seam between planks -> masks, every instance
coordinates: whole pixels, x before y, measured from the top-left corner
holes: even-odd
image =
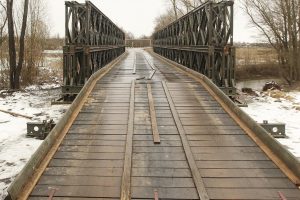
[[[122,178],[121,189],[121,200],[130,200],[131,198],[131,176],[132,160],[132,156],[133,144],[132,146],[133,141],[134,123],[134,116],[135,96],[135,80],[133,80],[131,85],[130,98],[129,114],[128,119],[128,124],[126,142],[124,165]]]
[[[160,144],[160,137],[157,125],[156,114],[152,92],[152,89],[151,84],[148,83],[147,86],[148,96],[149,106],[151,122],[152,130],[153,140],[154,144]]]
[[[179,116],[177,112],[172,98],[165,81],[162,82],[162,83],[168,102],[177,128],[180,135],[185,154],[189,165],[191,170],[192,175],[200,200],[209,200],[208,194],[205,188],[205,186],[198,168],[196,164],[195,160],[192,154],[191,148],[188,142],[185,131],[181,122]]]

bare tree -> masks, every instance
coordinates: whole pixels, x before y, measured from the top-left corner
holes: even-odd
[[[23,64],[24,59],[25,39],[26,28],[27,22],[28,8],[29,0],[24,0],[24,6],[21,30],[19,41],[18,64],[17,63],[17,56],[16,49],[14,24],[13,9],[13,0],[7,0],[7,14],[8,24],[9,50],[9,54],[10,76],[10,88],[13,89],[19,89],[20,87],[20,76]]]
[[[2,2],[1,0],[0,3],[0,14],[1,12],[0,17],[0,47],[4,41],[4,32],[5,26],[7,22],[7,18],[6,7]]]
[[[300,1],[298,0],[266,0],[262,1],[258,0],[243,0],[243,7],[245,11],[250,18],[252,23],[259,29],[262,34],[273,47],[276,51],[278,55],[278,60],[282,67],[281,69],[283,77],[290,83],[293,81],[300,80],[300,72],[299,47],[300,37],[299,33],[300,25],[299,21],[300,15],[299,11]]]
[[[192,10],[196,8],[202,4],[206,2],[206,0],[180,0],[180,1],[183,5],[185,7],[186,13],[191,11]]]
[[[33,83],[37,77],[38,73],[38,67],[43,65],[44,59],[43,51],[46,45],[46,40],[49,34],[49,28],[44,20],[45,18],[45,8],[42,0],[31,0],[29,4],[28,22],[29,22],[27,29],[26,35],[25,46],[25,51],[24,64],[23,69],[21,74],[22,82],[24,85]]]
[[[178,6],[177,8],[178,4],[177,0],[170,0],[171,3],[173,8],[175,19],[176,21],[178,18],[178,13],[177,15]]]
[[[190,11],[207,1],[208,0],[168,0],[171,4],[169,5],[171,5],[166,11],[166,12],[160,15],[155,18],[155,26],[154,30],[156,31],[160,29],[161,29],[185,14]]]
[[[155,31],[159,30],[163,28],[172,22],[176,20],[176,18],[174,14],[174,13],[171,8],[169,8],[166,13],[163,14],[156,17],[155,20],[155,26],[154,31]]]

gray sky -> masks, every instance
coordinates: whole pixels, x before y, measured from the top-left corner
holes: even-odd
[[[168,0],[90,0],[95,5],[116,24],[124,29],[133,33],[137,37],[144,35],[149,35],[152,33],[154,26],[154,21],[155,17],[164,12],[168,6]],[[48,11],[49,21],[51,28],[51,35],[57,35],[64,36],[64,15],[65,11],[64,4],[64,0],[47,0],[46,6]],[[235,41],[242,41],[251,42],[255,41],[257,34],[255,30],[247,28],[249,26],[248,19],[242,11],[237,2],[235,8],[235,15],[234,38]],[[78,0],[78,2],[84,2],[84,0]]]

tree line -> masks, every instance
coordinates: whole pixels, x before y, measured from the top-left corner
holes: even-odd
[[[0,0],[0,51],[1,49],[0,58],[0,66],[1,70],[0,74],[1,78],[1,87],[9,86],[12,90],[20,89],[21,83],[25,85],[28,84],[32,84],[35,80],[38,74],[38,68],[44,60],[43,51],[47,42],[47,38],[49,38],[49,28],[45,20],[46,18],[46,8],[45,8],[42,0],[26,0],[22,1],[6,0]]]

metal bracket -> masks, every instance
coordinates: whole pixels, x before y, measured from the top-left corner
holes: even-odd
[[[30,137],[35,137],[39,139],[45,139],[52,129],[54,128],[55,124],[53,120],[52,119],[48,121],[46,120],[45,120],[42,122],[28,122],[27,125],[27,136]]]
[[[260,123],[261,126],[271,135],[275,138],[286,138],[285,128],[285,124],[283,123],[268,123],[268,121],[266,120],[264,120],[263,123]]]
[[[234,97],[236,94],[236,88],[234,87],[220,87],[220,88],[226,95],[230,97]]]

